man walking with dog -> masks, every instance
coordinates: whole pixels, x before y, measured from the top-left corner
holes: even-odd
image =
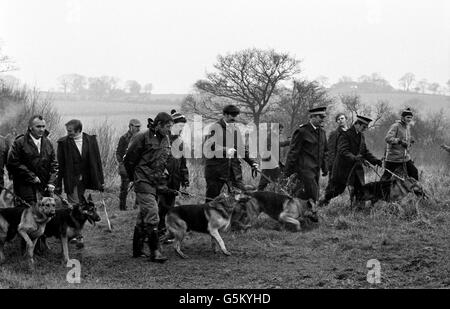
[[[123,211],[127,210],[127,206],[126,203],[130,181],[123,163],[123,158],[125,155],[131,140],[133,136],[135,136],[140,130],[141,124],[139,120],[135,119],[131,119],[129,122],[129,130],[123,135],[119,139],[118,145],[116,151],[116,158],[119,164],[119,173],[121,180],[120,192],[119,197],[119,209]]]
[[[385,139],[386,143],[385,171],[380,180],[388,180],[393,176],[389,171],[400,174],[404,174],[417,180],[418,180],[418,171],[413,162],[410,155],[410,149],[414,141],[411,135],[410,125],[413,119],[413,114],[410,108],[405,108],[401,114],[401,119],[395,122],[388,131]]]
[[[170,152],[166,166],[167,173],[165,176],[164,181],[167,186],[167,190],[158,194],[158,204],[160,221],[158,227],[159,236],[163,236],[166,232],[165,217],[170,208],[174,208],[177,192],[181,187],[185,188],[189,186],[189,172],[186,163],[186,159],[184,156],[176,157]],[[172,131],[177,131],[170,135],[170,139],[171,145],[178,147],[178,151],[183,152],[183,144],[179,147],[181,139],[180,137],[183,128],[186,122],[185,116],[176,110],[172,110],[171,114],[174,124]]]
[[[58,170],[58,165],[54,149],[52,143],[47,137],[49,133],[46,129],[46,123],[41,115],[36,115],[31,117],[28,123],[28,129],[26,133],[18,136],[14,141],[8,155],[7,168],[13,179],[13,186],[15,195],[27,202],[37,202],[36,193],[47,191],[53,192],[55,186]]]
[[[127,171],[129,178],[133,180],[136,194],[136,202],[139,208],[139,211],[133,237],[133,257],[138,257],[143,256],[143,245],[146,237],[150,252],[150,260],[153,262],[163,263],[168,259],[161,252],[158,234],[158,225],[160,220],[158,210],[157,195],[162,183],[163,189],[167,188],[164,183],[164,176],[168,159],[171,151],[171,146],[169,137],[173,121],[172,117],[167,113],[161,112],[155,117],[153,125],[153,130],[148,130],[142,133],[137,134],[133,139],[124,158],[124,165]]]
[[[103,192],[104,188],[104,178],[101,158],[96,136],[82,132],[83,127],[81,121],[77,119],[73,119],[66,123],[66,127],[67,135],[57,141],[57,155],[59,166],[57,193],[62,193],[62,185],[64,185],[64,190],[67,195],[69,203],[73,204],[86,203],[84,193],[86,189],[97,190]]]
[[[258,166],[257,162],[253,159],[249,157],[248,149],[244,146],[240,132],[236,125],[238,115],[240,114],[240,109],[234,105],[228,105],[223,108],[223,117],[211,127],[211,134],[206,137],[205,144],[210,145],[214,155],[210,158],[206,157],[205,169],[206,191],[206,197],[208,201],[219,195],[224,184],[230,184],[239,189],[244,189],[240,156],[251,166],[252,172],[252,176],[256,177]],[[227,141],[227,137],[233,139]],[[245,147],[243,150],[239,147]],[[221,154],[216,156],[217,152]]]
[[[325,131],[321,128],[326,116],[326,107],[318,107],[309,110],[309,123],[302,125],[294,132],[286,162],[286,170],[285,175],[288,177],[296,173],[299,180],[295,195],[300,198],[306,200],[311,199],[317,202],[319,195],[319,186],[320,170],[322,170],[322,176],[327,176],[327,144]],[[304,186],[301,189],[300,185]]]
[[[338,140],[337,155],[333,165],[332,174],[325,193],[325,197],[319,201],[319,206],[327,205],[331,199],[343,193],[348,185],[352,187],[351,198],[358,195],[362,187],[365,183],[365,178],[363,166],[366,160],[372,164],[382,166],[382,161],[376,158],[367,148],[365,141],[364,133],[372,120],[370,118],[362,116],[357,116],[357,119],[351,128],[341,134]]]

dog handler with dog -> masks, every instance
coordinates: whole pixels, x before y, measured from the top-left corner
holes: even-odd
[[[168,259],[161,253],[158,232],[158,226],[160,219],[158,213],[158,204],[157,200],[158,188],[163,182],[164,178],[164,173],[171,150],[171,146],[169,136],[173,123],[173,119],[168,113],[160,112],[154,120],[154,131],[150,129],[135,136],[132,141],[124,158],[124,164],[130,179],[134,181],[136,196],[136,202],[138,205],[139,211],[133,237],[133,257],[138,257],[143,256],[143,249],[144,239],[147,238],[150,251],[150,260],[153,262],[163,263]]]

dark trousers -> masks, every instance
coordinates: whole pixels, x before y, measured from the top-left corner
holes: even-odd
[[[331,179],[330,179],[327,186],[325,190],[325,200],[329,201],[329,200],[342,194],[345,190],[347,186],[347,185],[341,182],[336,182],[335,180]],[[359,192],[361,191],[362,187],[362,185],[358,177],[353,177],[353,179],[351,180],[349,185],[353,186],[354,191],[350,193],[352,194],[351,198],[353,198],[353,196],[359,196]]]
[[[37,196],[36,198],[37,190],[37,186],[33,184],[25,184],[18,182],[13,182],[14,194],[16,195],[28,203],[35,202],[37,201]],[[20,206],[20,203],[15,204]]]
[[[312,199],[313,201],[317,201],[319,194],[319,175],[314,176],[316,177],[304,177],[306,176],[300,177],[300,178],[295,189],[294,196],[304,200]]]
[[[130,182],[129,178],[126,176],[121,174],[120,176],[121,178],[120,195],[119,193],[120,205],[120,209],[126,209],[126,199],[128,194],[128,190]]]
[[[160,220],[159,219],[158,229],[160,232],[164,231],[166,227],[165,222],[165,217],[169,210],[174,207],[175,203],[176,196],[173,194],[162,194],[158,195],[158,212]]]
[[[408,176],[413,178],[418,181],[418,171],[411,159],[405,163],[388,162],[387,160],[385,163],[385,168],[390,170],[391,172],[395,173],[401,177],[404,173],[406,168],[406,172]],[[389,180],[392,176],[386,169],[383,175],[382,174],[381,180]]]
[[[231,185],[238,188],[243,188],[244,186],[242,180],[239,176],[237,181],[231,169],[229,172],[229,177],[223,177],[221,173],[215,170],[205,169],[206,191],[206,198],[207,198],[206,202],[210,201],[216,197],[220,194],[223,187],[227,182],[231,182]]]
[[[279,178],[281,174],[281,171],[279,167],[272,169],[264,169],[262,170],[258,187],[258,191],[263,191],[269,183],[269,180],[267,179],[268,177],[271,181],[276,182]]]

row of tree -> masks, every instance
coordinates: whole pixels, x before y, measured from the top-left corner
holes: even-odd
[[[65,95],[69,94],[93,97],[93,98],[102,99],[120,96],[127,94],[134,95],[138,95],[142,93],[150,95],[154,86],[150,83],[148,83],[143,86],[135,80],[128,80],[123,83],[122,84],[119,78],[111,76],[89,77],[74,73],[70,74],[65,74],[58,77],[58,81],[60,88]]]

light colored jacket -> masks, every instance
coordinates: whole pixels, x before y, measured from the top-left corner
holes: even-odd
[[[400,120],[398,120],[392,125],[387,133],[385,140],[387,144],[386,147],[386,161],[391,162],[401,163],[411,160],[410,153],[410,147],[414,141],[411,135],[410,128],[407,124]],[[406,142],[407,148],[403,147],[400,143],[402,141]]]

